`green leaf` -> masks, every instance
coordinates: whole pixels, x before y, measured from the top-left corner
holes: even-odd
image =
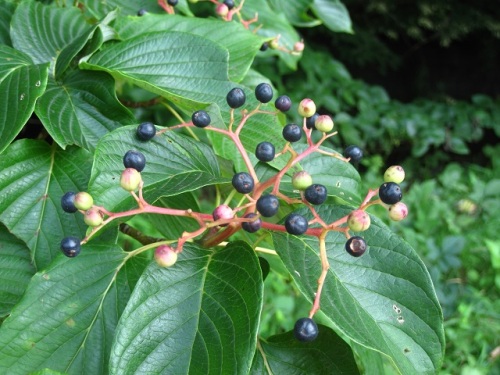
[[[127,298],[126,292],[116,281],[117,274],[126,259],[126,254],[117,246],[88,244],[83,246],[81,254],[75,258],[66,258],[62,254],[46,269],[37,273],[29,285],[25,295],[0,328],[0,372],[7,374],[23,374],[47,368],[63,372],[85,374],[107,374],[107,367],[110,350],[117,323]]]
[[[312,8],[317,17],[321,19],[326,27],[335,32],[340,32],[353,33],[351,20],[348,11],[344,5],[340,0],[314,0]]]
[[[16,8],[16,4],[10,1],[2,1],[0,4],[0,44],[4,44],[10,46],[12,45],[10,34],[10,24],[12,16]]]
[[[271,337],[267,340],[259,340],[259,345],[255,355],[254,361],[250,374],[257,374],[268,373],[265,366],[266,362],[272,374],[359,374],[352,350],[347,343],[342,340],[333,330],[326,326],[318,325],[319,331],[318,337],[312,342],[306,343],[299,342],[294,336],[292,331]]]
[[[166,13],[164,9],[159,6],[157,1],[145,0],[108,0],[104,1],[100,0],[82,0],[84,1],[79,1],[85,5],[85,10],[92,14],[95,18],[99,18],[103,17],[111,11],[115,9],[119,8],[121,15],[135,15],[142,9],[147,11],[148,13],[140,18],[146,17],[150,13],[158,13],[170,18],[171,15]],[[190,10],[186,0],[179,0],[178,4],[174,7],[176,12],[180,12],[189,16],[194,16]]]
[[[90,174],[91,158],[88,153],[80,149],[73,149],[68,152],[64,152],[41,141],[24,139],[14,142],[0,157],[0,164],[3,168],[0,172],[0,221],[4,223],[8,230],[26,243],[30,250],[34,266],[39,270],[50,264],[55,255],[60,253],[59,247],[61,239],[70,235],[83,237],[86,228],[80,215],[69,214],[62,211],[60,203],[61,196],[68,191],[79,191],[84,190]]]
[[[49,369],[44,369],[42,370],[30,373],[29,375],[65,375],[65,374],[60,372]]]
[[[379,219],[372,217],[372,225],[363,235],[369,247],[368,251],[360,258],[351,257],[344,249],[346,238],[342,232],[330,232],[326,238],[327,255],[330,266],[325,280],[321,297],[321,311],[350,339],[364,346],[381,352],[389,356],[402,374],[434,374],[441,365],[444,351],[443,317],[428,271],[414,250],[399,237],[392,233]],[[318,251],[319,245],[315,237],[295,236],[276,232],[272,234],[275,248],[303,294],[311,301],[317,288],[317,281],[321,271],[321,264]],[[328,224],[349,213],[350,209],[344,209],[338,206],[323,205],[317,208],[318,213]]]
[[[260,311],[262,306],[263,282],[258,259],[253,250],[245,242],[233,242],[226,247],[209,250],[200,248],[193,244],[186,244],[175,265],[169,269],[161,268],[155,263],[150,265],[139,280],[119,323],[110,361],[110,374],[151,373],[166,373],[179,374],[190,373],[243,374],[249,371],[255,349]]]
[[[131,124],[136,122],[135,118],[130,111],[121,104],[116,97],[114,79],[105,73],[99,72],[76,71],[61,81],[49,80],[46,91],[37,103],[35,111],[49,133],[61,148],[65,148],[69,145],[77,145],[91,151],[95,150],[98,140],[109,132],[123,125]]]
[[[157,136],[149,142],[141,142],[136,137],[136,126],[127,126],[116,130],[102,138],[96,150],[89,191],[110,211],[128,209],[136,205],[130,194],[120,187],[120,177],[123,170],[123,156],[129,149],[135,149],[143,153],[146,159],[146,168],[141,172],[144,183],[144,197],[148,202],[153,203],[160,197],[173,196],[187,191],[191,191],[201,187],[227,181],[219,177],[220,175],[217,159],[209,147],[186,136],[179,135],[172,131]]]
[[[309,27],[316,26],[322,22],[316,20],[308,15],[307,12],[309,8],[312,4],[314,0],[270,0],[271,6],[275,9],[277,13],[281,13],[285,15],[289,22],[295,26]]]
[[[1,277],[0,288],[0,317],[7,315],[16,304],[24,293],[27,286],[31,278],[35,272],[35,270],[31,263],[29,251],[23,242],[7,231],[5,227],[0,224],[0,273]]]
[[[72,7],[58,8],[54,6],[45,5],[40,2],[30,1],[24,1],[19,4],[12,19],[11,28],[11,36],[14,47],[30,56],[36,64],[46,63],[54,61],[61,51],[65,48],[88,29],[90,29],[81,12],[77,7]]]
[[[40,65],[33,65],[31,59],[23,53],[15,50],[5,45],[0,45],[0,102],[3,106],[0,116],[0,153],[12,142],[31,116],[37,99],[43,94],[47,83],[48,71],[48,64]]]
[[[215,101],[214,93],[220,92],[221,88],[225,92],[229,91],[228,72],[228,51],[206,38],[182,32],[174,32],[166,31],[143,34],[125,41],[106,45],[89,59],[80,64],[83,69],[103,70],[118,78],[123,79],[147,90],[163,96],[183,108],[193,111],[199,108],[201,103],[211,103]]]
[[[173,31],[186,32],[204,37],[218,44],[226,49],[229,53],[229,77],[232,81],[240,82],[249,70],[255,56],[259,51],[264,39],[244,28],[240,23],[230,22],[224,22],[220,20],[182,17],[177,15],[161,15],[149,14],[142,17],[123,17],[118,19],[115,23],[114,27],[121,39],[129,39],[148,32],[160,32],[166,30]]]

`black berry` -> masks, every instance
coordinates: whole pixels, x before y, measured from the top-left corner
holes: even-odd
[[[206,111],[202,110],[199,110],[193,113],[191,118],[193,123],[196,127],[202,128],[206,127],[210,125],[211,119],[209,115]]]
[[[71,236],[64,238],[61,242],[60,247],[65,256],[72,257],[73,257],[77,256],[80,252],[80,239],[76,237]]]
[[[305,189],[304,194],[305,199],[310,203],[316,205],[318,205],[322,203],[326,200],[327,194],[327,190],[325,186],[320,184],[313,184],[311,185]]]
[[[265,42],[261,45],[260,50],[261,51],[266,51],[269,47],[269,43],[267,42]]]
[[[294,235],[300,235],[306,232],[308,228],[308,221],[301,215],[293,213],[291,213],[286,217],[285,222],[285,227],[287,232]]]
[[[355,257],[359,257],[364,254],[367,248],[367,246],[366,242],[362,237],[358,236],[351,236],[347,241],[345,245],[345,248],[347,252],[351,255]]]
[[[167,3],[171,6],[176,6],[178,4],[178,0],[167,0]]]
[[[363,151],[359,147],[354,145],[349,145],[344,151],[344,157],[349,158],[351,162],[358,162],[362,159],[363,155]]]
[[[258,100],[262,103],[267,103],[272,99],[273,95],[273,90],[271,86],[267,83],[260,83],[255,89],[255,95],[257,99]]]
[[[267,194],[262,196],[257,200],[256,207],[258,211],[261,215],[265,217],[269,217],[273,216],[278,212],[279,206],[279,201],[277,197],[271,194]]]
[[[139,125],[137,129],[137,136],[140,140],[144,141],[148,141],[152,139],[155,135],[156,133],[156,129],[153,123],[149,122],[144,122]]]
[[[251,222],[243,222],[242,225],[242,229],[250,233],[254,233],[260,229],[262,224],[262,220],[259,218]],[[249,213],[244,216],[244,218],[253,218],[259,215],[253,213]]]
[[[293,124],[287,124],[283,129],[282,134],[284,139],[289,142],[296,142],[300,140],[302,136],[302,132],[300,127],[296,124],[291,123]]]
[[[316,339],[318,335],[318,327],[316,323],[310,318],[301,318],[295,323],[294,330],[294,335],[297,340],[303,342],[308,342],[312,341]]]
[[[379,196],[383,203],[391,205],[401,201],[402,195],[401,189],[399,185],[393,182],[388,182],[381,185],[379,189]]]
[[[233,9],[235,5],[234,0],[224,0],[223,2],[227,7],[229,10]]]
[[[309,129],[315,129],[315,122],[318,117],[319,117],[319,113],[316,113],[310,117],[306,118],[306,127]]]
[[[141,152],[134,150],[130,150],[128,151],[127,151],[123,158],[123,163],[126,169],[127,168],[133,168],[140,172],[145,168],[146,161],[145,157]]]
[[[143,16],[148,12],[144,9],[140,9],[137,13],[137,16],[141,17],[142,16]]]
[[[254,185],[254,181],[250,174],[249,174],[245,172],[242,172],[235,174],[232,179],[232,184],[235,189],[240,193],[245,194],[247,194],[253,191]]]
[[[292,103],[290,98],[289,97],[285,95],[280,95],[275,101],[275,107],[279,110],[283,112],[284,112],[288,111],[291,107]]]
[[[228,93],[226,97],[226,100],[230,108],[238,108],[244,105],[246,100],[246,96],[243,90],[239,88],[232,88]]]
[[[74,205],[76,193],[72,192],[66,192],[61,198],[61,204],[63,211],[67,212],[68,213],[73,213],[79,210],[75,207],[75,203]]]
[[[275,156],[275,148],[273,144],[269,142],[262,142],[258,144],[256,148],[255,155],[257,159],[264,162],[268,162],[273,160]]]

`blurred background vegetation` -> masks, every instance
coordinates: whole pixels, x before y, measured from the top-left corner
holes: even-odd
[[[333,115],[339,135],[331,141],[340,150],[351,143],[361,146],[366,155],[359,167],[366,188],[379,186],[380,177],[388,166],[398,164],[405,168],[404,201],[409,207],[409,217],[401,223],[387,223],[416,249],[428,267],[444,312],[447,344],[445,361],[440,374],[500,374],[500,164],[500,8],[495,1],[451,1],[343,0],[353,23],[353,34],[334,33],[326,27],[300,28],[306,47],[297,70],[292,70],[273,56],[264,54],[257,59],[254,69],[269,77],[281,94],[286,93],[296,102],[305,97],[315,98],[320,113]],[[296,317],[307,313],[307,304],[300,298],[291,281],[278,274],[270,274],[266,280],[267,294],[262,332],[264,336],[291,328]]]

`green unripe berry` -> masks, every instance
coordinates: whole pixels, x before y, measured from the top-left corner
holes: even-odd
[[[316,106],[314,101],[308,98],[305,98],[299,103],[298,110],[299,115],[303,117],[309,117],[313,116],[316,112]]]
[[[133,168],[126,168],[122,173],[120,181],[120,184],[122,188],[128,191],[135,191],[139,186],[142,180],[140,172]]]
[[[408,214],[408,209],[406,205],[402,202],[398,202],[390,206],[388,210],[389,216],[391,220],[396,221],[400,221],[404,219]]]
[[[88,225],[94,227],[101,225],[103,221],[103,217],[99,209],[98,209],[94,207],[91,208],[85,212],[84,217],[84,222]]]
[[[313,181],[311,176],[308,172],[304,171],[298,171],[300,172],[296,172],[292,178],[292,184],[295,189],[300,190],[304,190],[310,186],[312,185]]]
[[[270,40],[268,44],[271,49],[278,49],[279,47],[279,43],[278,38],[277,38]]]
[[[368,229],[371,223],[371,221],[370,217],[365,211],[358,209],[351,212],[348,217],[347,223],[350,229],[356,232],[359,232],[364,231]]]
[[[171,247],[167,245],[160,245],[155,249],[154,256],[155,260],[159,266],[165,268],[173,266],[176,263],[178,256],[177,252]]]
[[[393,182],[397,184],[399,184],[403,181],[405,177],[405,173],[404,169],[400,166],[398,165],[397,165],[389,167],[385,172],[384,175],[384,182]]]
[[[333,121],[331,117],[327,115],[319,115],[315,121],[315,128],[320,131],[327,133],[331,131],[333,129],[334,125]]]
[[[77,209],[86,211],[92,207],[94,202],[92,197],[89,193],[85,192],[80,192],[75,195],[74,204]]]

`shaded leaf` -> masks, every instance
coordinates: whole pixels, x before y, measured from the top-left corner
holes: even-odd
[[[181,374],[190,372],[201,373],[247,373],[250,368],[255,348],[259,317],[262,304],[263,283],[258,259],[254,252],[245,242],[234,242],[223,248],[208,250],[200,248],[193,244],[186,244],[175,265],[169,269],[161,268],[155,263],[149,266],[138,283],[117,328],[117,335],[113,348],[110,363],[110,374],[151,373],[164,373]]]
[[[0,172],[0,221],[4,223],[9,231],[25,242],[30,250],[34,266],[39,270],[50,264],[55,255],[60,253],[59,247],[61,239],[70,235],[83,237],[86,227],[83,222],[81,215],[69,214],[62,211],[60,200],[63,194],[68,191],[79,191],[84,190],[90,174],[91,158],[88,153],[80,149],[74,149],[69,152],[64,152],[41,141],[24,139],[14,142],[0,157],[0,165],[4,166]]]
[[[348,11],[343,3],[339,0],[314,0],[312,8],[317,17],[321,19],[326,27],[335,32],[340,32],[353,33],[351,20]]]
[[[11,46],[12,44],[10,36],[10,24],[12,16],[16,8],[16,3],[9,1],[2,1],[0,4],[0,44]]]
[[[48,64],[38,65],[34,65],[30,58],[23,53],[5,45],[0,45],[0,102],[3,106],[0,116],[0,153],[12,142],[31,116],[37,99],[43,94],[47,83],[48,71]]]
[[[279,13],[284,14],[289,22],[295,26],[309,27],[316,26],[322,22],[316,20],[307,14],[308,9],[312,4],[314,0],[270,0],[272,7]]]
[[[343,233],[331,232],[327,235],[326,242],[327,255],[330,265],[321,296],[321,310],[347,337],[364,346],[380,351],[391,358],[401,373],[434,374],[441,364],[444,350],[443,317],[430,277],[423,263],[411,247],[387,228],[379,219],[372,217],[372,225],[363,235],[369,247],[368,251],[360,258],[351,257],[344,249],[346,239]],[[318,278],[321,272],[321,265],[318,252],[318,240],[314,237],[296,236],[276,232],[272,234],[276,250],[303,294],[311,301],[316,291]],[[340,218],[351,211],[337,206],[322,205],[317,210],[319,215],[328,223]]]

